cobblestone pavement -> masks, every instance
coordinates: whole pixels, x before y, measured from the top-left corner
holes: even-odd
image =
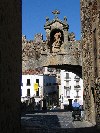
[[[79,121],[76,121],[72,122],[72,116],[71,118],[72,113],[70,112],[48,112],[44,113],[40,113],[26,114],[25,115],[21,117],[21,125],[24,133],[27,132],[32,133],[30,132],[39,133],[73,133],[71,132],[77,133],[75,132],[80,133],[82,133],[88,131],[90,131],[86,133],[89,133],[94,133],[95,131],[95,130],[92,124],[88,122],[83,120],[83,122]]]

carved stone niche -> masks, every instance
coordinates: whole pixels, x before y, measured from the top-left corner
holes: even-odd
[[[48,17],[46,20],[46,25],[45,23],[44,28],[46,31],[46,38],[48,42],[48,46],[50,49],[50,53],[54,53],[59,54],[57,53],[63,51],[63,49],[64,45],[61,44],[68,43],[68,33],[69,25],[67,23],[67,19],[68,18],[64,17],[64,21],[60,21],[62,20],[58,19],[57,14],[60,12],[56,11],[54,12],[52,13],[56,15],[56,17],[51,21],[49,21]],[[63,46],[62,48],[60,47]]]
[[[59,29],[53,29],[50,33],[50,52],[56,53],[61,51],[61,48],[60,50],[62,43],[63,45],[64,39],[63,31]]]

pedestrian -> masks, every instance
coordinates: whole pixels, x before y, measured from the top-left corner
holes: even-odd
[[[77,99],[75,99],[73,104],[72,105],[73,111],[72,112],[72,116],[74,119],[72,120],[76,120],[75,119],[77,115],[80,119],[81,117],[81,110],[80,105],[77,101]]]
[[[80,105],[77,101],[77,99],[75,99],[73,104],[72,105],[73,109],[75,110],[76,109],[80,109]]]

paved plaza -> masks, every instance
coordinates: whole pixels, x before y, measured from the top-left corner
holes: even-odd
[[[84,120],[82,122],[80,121],[74,121],[74,123],[72,119],[71,115],[72,117],[72,112],[50,112],[38,113],[34,112],[36,113],[28,113],[24,114],[21,118],[21,125],[24,133],[26,132],[28,133],[32,133],[30,132],[35,133],[77,133],[75,132],[80,133],[94,133],[95,131],[95,129],[92,124]]]

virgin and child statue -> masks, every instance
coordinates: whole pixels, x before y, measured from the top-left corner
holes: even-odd
[[[56,32],[54,35],[54,41],[52,45],[52,52],[54,52],[55,53],[60,51],[61,41],[61,32]]]

